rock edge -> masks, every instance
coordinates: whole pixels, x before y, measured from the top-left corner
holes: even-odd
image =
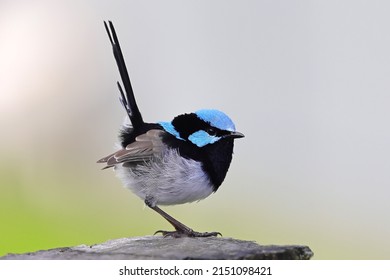
[[[308,246],[298,245],[260,245],[252,241],[247,241],[230,238],[213,237],[201,238],[176,238],[157,236],[144,236],[142,237],[124,238],[112,240],[103,243],[90,246],[83,245],[45,250],[22,254],[8,254],[0,259],[17,260],[55,260],[153,260],[186,260],[190,259],[205,260],[236,260],[240,259],[253,260],[309,260],[314,254]]]

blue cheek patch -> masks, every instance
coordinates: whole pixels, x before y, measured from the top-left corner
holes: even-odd
[[[220,137],[212,136],[210,135],[206,132],[202,130],[198,130],[200,131],[195,132],[188,137],[189,140],[194,144],[199,147],[203,147],[206,145],[214,143],[220,139]]]
[[[183,140],[185,139],[181,138],[179,133],[174,127],[171,122],[158,122],[158,124],[160,124],[163,128],[164,130],[177,138],[178,139]]]

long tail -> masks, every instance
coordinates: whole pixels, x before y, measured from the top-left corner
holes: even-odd
[[[118,80],[117,84],[120,92],[120,100],[126,111],[130,119],[134,129],[141,127],[144,123],[143,119],[137,105],[126,66],[120,46],[113,23],[108,20],[108,24],[104,21],[105,28],[109,37],[113,50],[114,55],[126,93],[125,95]]]

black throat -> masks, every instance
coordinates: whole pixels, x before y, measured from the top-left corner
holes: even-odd
[[[203,163],[203,168],[208,174],[214,186],[214,191],[218,191],[217,190],[224,180],[226,176],[228,170],[232,159],[234,142],[232,138],[225,138],[212,145],[208,145],[203,148],[206,150],[207,159]]]

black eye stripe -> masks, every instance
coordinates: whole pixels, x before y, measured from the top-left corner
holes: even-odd
[[[230,133],[229,131],[222,130],[211,125],[211,124],[200,119],[193,113],[189,113],[191,114],[186,114],[180,115],[174,118],[172,124],[176,130],[179,134],[181,138],[186,139],[191,135],[196,132],[202,130],[206,132],[211,136],[222,137]]]

